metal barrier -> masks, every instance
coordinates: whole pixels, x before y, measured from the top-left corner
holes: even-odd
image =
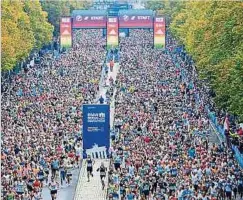
[[[222,125],[218,124],[218,122],[214,112],[211,112],[209,108],[207,107],[209,106],[205,106],[205,109],[207,114],[210,121],[210,124],[216,132],[217,135],[220,140],[221,144],[222,142],[226,142],[226,137],[224,133],[224,127],[223,129]]]
[[[235,157],[239,163],[239,164],[241,167],[242,169],[243,167],[243,154],[241,154],[238,148],[236,147],[238,146],[232,146],[232,149],[235,153]]]

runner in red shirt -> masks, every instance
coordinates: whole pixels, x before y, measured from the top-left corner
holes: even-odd
[[[113,72],[114,62],[112,59],[110,62],[110,71]]]

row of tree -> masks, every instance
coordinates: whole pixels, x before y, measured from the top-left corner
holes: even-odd
[[[40,2],[39,0],[31,1],[33,0],[19,0],[15,1],[7,0],[2,1],[1,14],[2,12],[1,21],[1,26],[2,30],[1,39],[1,45],[2,49],[1,54],[2,61],[1,62],[1,67],[2,71],[7,71],[13,69],[16,64],[20,62],[24,59],[29,56],[30,52],[34,49],[39,49],[43,46],[47,44],[52,40],[53,36],[57,36],[59,32],[59,24],[61,16],[70,16],[72,10],[77,9],[83,9],[89,6],[90,3],[83,1],[74,0],[56,1],[44,0]]]
[[[70,16],[73,10],[77,9],[79,10],[83,9],[87,9],[91,6],[92,2],[91,0],[64,0],[60,1],[46,0],[40,0],[43,8],[48,14],[48,20],[54,27],[54,34],[56,37],[59,33],[60,19],[60,17],[65,16]]]
[[[181,43],[185,45],[186,50],[192,57],[197,67],[201,79],[206,79],[216,95],[214,99],[218,107],[238,116],[241,122],[243,119],[243,19],[243,2],[211,1],[185,1],[175,2],[166,0],[168,1],[150,1],[146,4],[148,8],[157,9],[158,13],[167,15],[170,22],[170,29],[173,34]]]
[[[47,20],[47,13],[43,11],[39,1],[2,1],[2,14],[1,19],[2,27],[1,25],[2,31],[1,39],[2,51],[1,55],[2,59],[2,63],[1,64],[2,70],[9,70],[13,68],[17,63],[27,57],[33,48],[40,48],[44,44],[48,43],[52,38],[53,27]]]

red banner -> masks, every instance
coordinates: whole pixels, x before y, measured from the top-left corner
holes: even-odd
[[[63,47],[70,48],[72,45],[72,32],[71,17],[63,17],[61,18],[60,27],[60,41],[61,47]]]
[[[163,17],[155,17],[154,24],[154,47],[157,48],[165,48],[165,35],[166,31],[165,26],[165,18]]]
[[[106,28],[106,17],[104,16],[88,16],[76,15],[73,19],[73,28]]]
[[[148,15],[141,16],[133,15],[135,16],[129,15],[123,15],[119,17],[119,27],[122,28],[153,28],[153,17]]]
[[[118,18],[116,17],[110,17],[109,19],[108,17],[107,26],[107,47],[108,49],[112,47],[117,47],[119,43],[119,37],[118,22]]]

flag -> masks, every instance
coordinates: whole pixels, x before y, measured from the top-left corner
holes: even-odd
[[[229,130],[229,120],[227,115],[226,115],[224,123],[224,130],[230,131]]]

